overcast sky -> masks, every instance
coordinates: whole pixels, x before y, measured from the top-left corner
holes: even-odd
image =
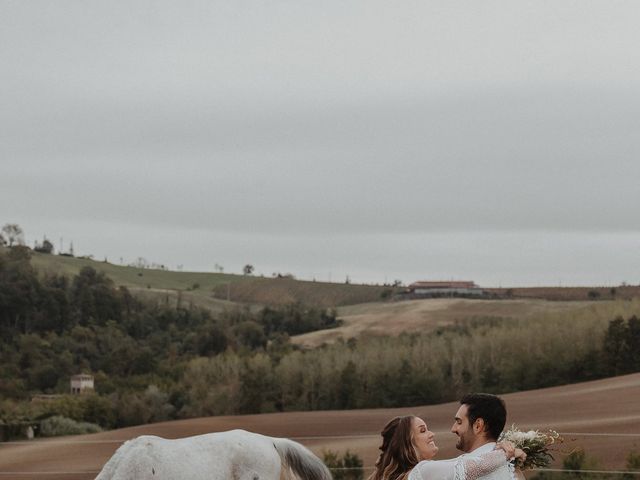
[[[141,1],[113,2],[0,0],[0,223],[20,223],[30,244],[46,235],[58,247],[73,241],[76,252],[128,263],[139,257],[176,268],[211,271],[216,263],[238,273],[246,262],[254,264],[257,273],[290,272],[302,279],[366,282],[471,279],[483,285],[596,285],[640,282],[640,1],[346,1]]]

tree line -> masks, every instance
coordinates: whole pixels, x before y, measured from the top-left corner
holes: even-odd
[[[413,406],[453,400],[471,389],[499,393],[537,388],[640,371],[640,322],[634,314],[640,310],[640,301],[622,301],[572,312],[529,319],[476,318],[426,333],[390,337],[368,336],[304,351],[289,343],[289,335],[339,325],[334,311],[294,305],[259,310],[237,309],[218,314],[194,308],[176,308],[144,303],[89,266],[72,278],[33,270],[27,248],[15,246],[0,256],[0,399],[0,421],[32,421],[57,415],[110,428],[194,416],[282,411]],[[82,372],[94,374],[97,394],[78,396],[63,395],[47,402],[28,402],[34,393],[62,394],[68,392],[70,375]]]
[[[15,245],[0,254],[0,398],[8,399],[0,410],[0,418],[8,417],[7,408],[23,419],[48,414],[37,409],[59,410],[77,420],[94,420],[107,427],[150,421],[159,415],[176,414],[181,406],[179,381],[190,359],[211,357],[226,352],[235,352],[243,357],[254,351],[288,349],[288,335],[337,326],[339,322],[334,311],[307,307],[297,304],[276,308],[265,308],[254,314],[248,309],[231,310],[214,317],[209,311],[193,308],[175,308],[142,302],[131,295],[125,287],[118,287],[105,275],[87,266],[73,277],[36,271],[30,261],[31,250],[26,247]],[[37,393],[55,394],[68,392],[70,375],[87,371],[95,375],[98,395],[93,398],[62,398],[34,408],[38,412],[30,413],[20,406]],[[124,405],[137,411],[127,413]],[[154,408],[157,413],[142,412]]]

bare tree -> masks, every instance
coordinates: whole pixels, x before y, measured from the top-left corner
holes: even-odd
[[[15,244],[18,245],[24,245],[24,234],[22,228],[17,224],[5,224],[2,230],[10,248]]]

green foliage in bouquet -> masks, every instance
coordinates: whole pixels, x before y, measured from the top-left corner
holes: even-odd
[[[499,441],[511,441],[516,447],[522,449],[527,455],[525,462],[517,461],[516,466],[522,469],[545,468],[549,466],[554,459],[550,451],[553,445],[560,443],[564,440],[556,431],[550,430],[546,432],[541,432],[537,430],[530,430],[526,432],[521,431],[514,425],[509,429],[501,434]]]

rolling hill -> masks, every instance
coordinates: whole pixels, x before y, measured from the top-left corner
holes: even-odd
[[[512,319],[525,319],[537,316],[589,309],[596,305],[604,305],[606,302],[555,302],[534,299],[518,300],[480,300],[448,298],[429,299],[394,302],[380,302],[345,306],[338,308],[338,316],[344,322],[340,327],[312,332],[292,337],[292,343],[311,348],[340,339],[345,340],[364,334],[385,335],[397,335],[402,333],[425,332],[449,325],[457,321],[489,318]]]
[[[118,285],[125,286],[139,298],[164,305],[203,308],[216,312],[231,308],[243,307],[259,308],[265,305],[284,305],[296,302],[327,308],[337,308],[337,315],[343,322],[342,327],[313,332],[291,338],[293,343],[309,348],[340,339],[344,340],[364,334],[396,335],[405,332],[424,332],[462,320],[489,318],[531,318],[535,316],[573,311],[612,304],[610,290],[602,293],[598,300],[588,300],[587,290],[574,288],[516,289],[507,293],[507,288],[492,292],[503,298],[495,300],[477,300],[454,298],[443,298],[397,301],[382,301],[395,290],[389,287],[304,281],[287,278],[266,278],[242,275],[200,272],[183,272],[115,265],[90,259],[44,254],[33,252],[32,263],[38,271],[73,275],[88,266],[104,273]],[[616,301],[634,294],[636,287],[626,287],[617,290]],[[582,301],[569,300],[575,297]]]
[[[270,305],[282,305],[296,302],[325,308],[369,302],[380,300],[383,294],[391,292],[390,287],[352,284],[303,281],[285,277],[279,278],[269,278],[246,275],[200,272],[184,272],[116,265],[111,263],[89,259],[45,254],[33,252],[31,263],[38,271],[58,273],[72,276],[87,266],[104,273],[118,285],[125,286],[134,293],[150,300],[167,303],[182,302],[209,309],[216,310],[239,304]]]

